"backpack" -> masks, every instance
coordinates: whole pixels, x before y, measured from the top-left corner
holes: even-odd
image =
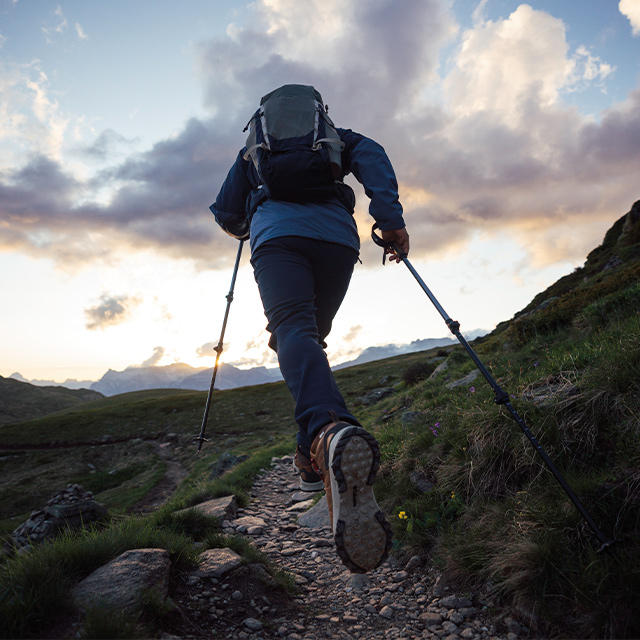
[[[245,160],[251,159],[268,194],[273,199],[297,202],[323,200],[336,194],[337,185],[342,177],[341,151],[344,147],[323,104],[321,96],[312,86],[300,85],[284,85],[261,98],[260,106],[244,129],[249,129],[244,156]]]

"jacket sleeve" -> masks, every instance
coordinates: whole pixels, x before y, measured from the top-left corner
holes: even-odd
[[[219,192],[215,201],[209,208],[215,217],[216,221],[224,231],[233,237],[240,239],[245,239],[249,237],[249,222],[246,209],[247,198],[254,188],[249,179],[249,162],[243,159],[243,149],[238,155],[234,164],[231,168]]]
[[[339,136],[345,144],[345,148],[343,152],[343,169],[352,172],[355,177],[364,187],[365,193],[370,199],[369,213],[377,222],[381,230],[393,230],[405,227],[402,205],[399,201],[398,186],[394,170],[388,157],[383,147],[373,140],[347,129],[338,129]]]

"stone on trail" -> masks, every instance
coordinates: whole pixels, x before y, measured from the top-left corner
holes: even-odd
[[[287,512],[303,512],[307,510],[313,506],[313,497],[312,499],[308,499],[302,502],[298,502],[287,508],[286,509]]]
[[[440,599],[439,604],[441,607],[449,609],[459,609],[465,607],[471,607],[472,603],[468,598],[452,595]]]
[[[315,529],[330,528],[329,514],[326,495],[325,495],[310,509],[299,516],[297,521],[299,525],[303,527]]]
[[[304,502],[309,500],[309,496],[311,495],[311,492],[303,491],[299,491],[294,493],[291,497],[291,501],[294,503]]]
[[[234,551],[228,548],[220,549],[209,549],[198,556],[199,569],[194,574],[200,577],[218,578],[239,566],[242,561],[240,556]]]
[[[257,631],[261,629],[262,627],[262,623],[258,620],[254,618],[246,618],[243,622],[246,627],[253,631]]]
[[[346,572],[348,573],[346,581],[346,590],[351,590],[355,592],[360,592],[369,587],[371,580],[367,574]]]
[[[259,517],[253,516],[244,516],[239,518],[232,523],[232,525],[237,531],[241,533],[245,533],[251,528],[256,527],[265,528],[266,524],[265,520]]]

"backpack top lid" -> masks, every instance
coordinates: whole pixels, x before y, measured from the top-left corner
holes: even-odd
[[[314,99],[323,105],[323,101],[321,95],[314,87],[309,85],[289,84],[280,87],[263,96],[260,102],[261,106],[271,98],[296,98],[300,97],[306,99]]]
[[[274,141],[300,138],[311,132],[315,132],[312,139],[313,145],[318,138],[319,112],[326,116],[320,94],[312,86],[291,84],[280,87],[267,94],[261,99],[260,108],[254,117],[259,116],[265,144],[271,149]]]

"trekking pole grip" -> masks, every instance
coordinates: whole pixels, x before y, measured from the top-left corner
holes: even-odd
[[[387,249],[391,249],[396,256],[401,260],[403,260],[407,257],[407,253],[393,241],[387,242],[380,236],[375,233],[376,229],[380,229],[378,223],[375,223],[372,227],[371,235],[373,242],[384,249],[382,264],[385,264]]]

